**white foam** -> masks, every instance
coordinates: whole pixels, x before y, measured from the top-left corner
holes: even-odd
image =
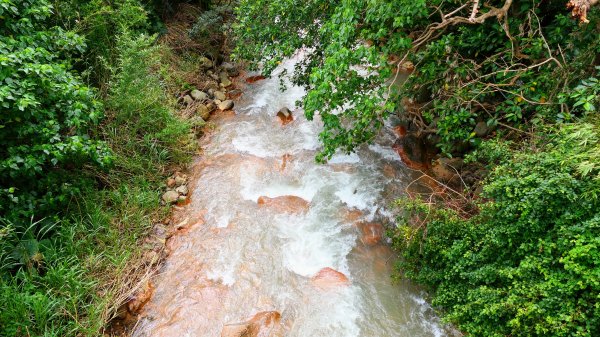
[[[383,158],[387,160],[394,161],[401,161],[400,156],[390,147],[384,147],[378,144],[372,144],[367,148],[372,151],[378,154]]]

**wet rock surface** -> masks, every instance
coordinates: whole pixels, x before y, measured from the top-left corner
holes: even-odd
[[[277,112],[277,116],[282,124],[283,125],[285,125],[291,123],[294,119],[290,110],[286,107],[284,107]]]
[[[282,212],[295,213],[306,212],[309,207],[309,202],[299,197],[295,196],[282,196],[271,198],[264,196],[258,197],[257,203],[259,206],[266,207]]]
[[[324,289],[335,288],[343,286],[349,286],[350,282],[347,276],[340,272],[331,268],[327,267],[320,270],[316,275],[311,278],[311,283],[315,286],[319,288]]]

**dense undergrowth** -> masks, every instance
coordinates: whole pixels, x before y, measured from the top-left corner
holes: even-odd
[[[580,123],[563,125],[557,130],[551,129],[518,146],[498,139],[485,144],[478,153],[478,160],[496,163],[485,183],[482,198],[477,203],[479,213],[467,219],[453,210],[431,207],[419,201],[401,202],[408,219],[426,219],[426,226],[415,227],[413,222],[405,221],[392,234],[394,245],[405,258],[397,265],[405,276],[431,288],[434,305],[444,309],[448,320],[457,324],[463,331],[475,336],[597,336],[600,332],[600,309],[598,302],[600,291],[600,152],[600,125],[598,117]]]
[[[2,0],[0,4],[0,84],[0,143],[0,254],[0,336],[62,336],[99,335],[123,300],[124,285],[136,279],[131,274],[142,249],[138,242],[155,222],[164,219],[169,208],[160,205],[158,197],[166,174],[188,162],[194,149],[189,123],[174,114],[175,99],[167,93],[167,84],[161,76],[163,46],[157,46],[148,15],[153,8],[138,1],[60,1],[36,0],[14,1]]]

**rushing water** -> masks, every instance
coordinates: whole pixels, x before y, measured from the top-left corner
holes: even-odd
[[[281,93],[278,78],[272,78],[248,85],[241,100],[236,102],[235,115],[216,118],[217,128],[203,145],[205,152],[194,166],[195,184],[190,203],[184,211],[191,225],[186,231],[170,240],[171,253],[155,282],[155,292],[134,332],[134,336],[219,336],[224,324],[246,321],[259,311],[279,311],[285,336],[324,337],[445,336],[449,334],[415,287],[406,282],[392,284],[390,275],[394,257],[386,245],[367,246],[360,239],[359,222],[384,221],[390,217],[389,203],[402,194],[410,179],[410,175],[390,146],[394,136],[386,130],[375,145],[365,146],[355,154],[335,156],[327,165],[316,164],[313,157],[319,145],[317,136],[321,128],[320,122],[307,122],[299,109],[294,110],[295,103],[303,94],[302,89],[293,87]],[[256,203],[260,196],[275,197],[289,195],[300,197],[310,202],[306,212],[284,213],[281,208],[261,206]],[[310,278],[327,266],[345,274],[350,284],[324,288],[316,287]],[[282,107],[290,107],[296,120],[283,127],[274,114]]]

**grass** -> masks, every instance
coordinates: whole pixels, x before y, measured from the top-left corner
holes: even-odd
[[[104,99],[107,119],[98,131],[114,152],[114,168],[107,172],[89,170],[81,179],[89,180],[88,188],[71,201],[71,205],[53,224],[51,235],[36,238],[26,233],[14,233],[8,225],[0,234],[0,240],[11,238],[23,244],[24,249],[36,251],[29,267],[1,275],[0,287],[0,336],[100,336],[107,322],[115,316],[119,307],[151,271],[153,267],[141,258],[145,248],[140,243],[155,223],[165,219],[169,212],[168,207],[160,204],[160,195],[164,187],[164,179],[170,172],[187,165],[195,149],[195,144],[188,121],[180,118],[174,113],[175,101],[169,94],[168,84],[159,76],[161,47],[151,45],[152,37],[125,34],[117,40],[119,60],[112,70],[110,89]]]

